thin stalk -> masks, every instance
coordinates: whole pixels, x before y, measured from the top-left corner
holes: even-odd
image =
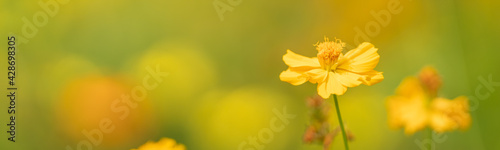
[[[427,135],[429,140],[433,140],[433,136],[432,138],[433,132],[432,128],[429,127]],[[428,145],[427,150],[432,150],[432,144],[426,144]]]
[[[345,130],[341,115],[338,103],[337,97],[338,96],[334,94],[333,96],[334,98],[335,105],[338,118],[342,133],[345,147],[346,150],[349,150],[347,135]]]

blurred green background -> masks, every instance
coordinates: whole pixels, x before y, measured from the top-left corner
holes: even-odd
[[[66,4],[61,0],[54,16],[48,16],[45,24],[25,43],[18,41],[17,60],[18,75],[16,79],[18,88],[17,113],[17,143],[7,141],[8,115],[4,110],[9,106],[5,96],[0,104],[2,111],[0,115],[1,131],[0,149],[65,149],[67,145],[75,149],[79,141],[87,139],[80,131],[99,128],[99,119],[110,118],[117,129],[113,132],[103,135],[102,143],[92,148],[112,150],[137,148],[148,140],[156,141],[163,137],[168,137],[186,145],[187,149],[238,149],[239,144],[258,134],[261,129],[268,128],[270,122],[275,116],[273,109],[281,111],[285,106],[288,113],[296,115],[282,131],[274,133],[271,141],[265,145],[265,149],[322,149],[321,145],[307,145],[302,142],[302,136],[309,121],[305,99],[316,94],[316,85],[308,83],[300,86],[293,86],[278,79],[279,73],[287,68],[281,58],[289,49],[299,54],[311,57],[317,55],[313,44],[323,40],[324,36],[340,38],[352,47],[356,44],[357,28],[366,34],[369,29],[368,40],[378,48],[381,58],[376,70],[384,72],[385,80],[376,85],[351,88],[339,99],[344,121],[357,138],[350,145],[352,149],[420,149],[414,140],[423,140],[426,134],[405,135],[402,130],[390,130],[387,124],[385,98],[391,95],[404,77],[416,75],[423,66],[432,65],[441,73],[444,83],[439,95],[450,99],[461,95],[474,96],[476,88],[482,85],[478,78],[492,76],[493,81],[500,81],[500,62],[497,42],[500,38],[500,14],[496,9],[500,7],[500,2],[493,0],[468,1],[464,0],[449,0],[433,1],[429,0],[321,1],[282,1],[248,0],[234,1],[216,0],[233,9],[222,14],[222,21],[214,6],[214,0],[186,1],[178,0],[156,1],[70,1]],[[475,103],[472,126],[468,130],[445,133],[446,141],[435,143],[437,149],[500,149],[500,100],[500,87],[495,87],[488,98]],[[26,0],[11,1],[0,0],[0,33],[5,37],[10,35],[23,36],[23,16],[32,22],[36,12],[44,12],[38,1]],[[142,80],[148,73],[145,67],[158,65],[169,74],[158,87],[148,92],[145,100],[139,103],[124,120],[119,120],[121,113],[112,112],[110,105],[123,94],[129,94],[133,87],[142,84]],[[386,12],[399,2],[400,13],[390,13],[390,20],[380,21],[375,14]],[[7,88],[7,63],[1,63],[1,87]],[[343,149],[342,138],[337,136],[331,149]],[[0,54],[1,60],[6,62],[7,50]]]

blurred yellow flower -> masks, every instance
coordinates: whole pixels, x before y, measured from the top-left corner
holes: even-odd
[[[186,149],[184,145],[180,144],[177,144],[175,140],[168,138],[162,138],[161,140],[155,143],[156,142],[148,142],[137,149],[132,149],[135,150],[184,150]]]
[[[361,84],[370,85],[380,82],[384,79],[382,72],[378,72],[373,70],[378,63],[380,57],[377,51],[379,50],[371,44],[366,42],[361,44],[356,48],[348,52],[344,55],[342,51],[346,44],[337,39],[330,41],[325,36],[325,41],[315,45],[318,52],[317,57],[309,58],[295,53],[287,49],[287,54],[283,55],[283,60],[289,67],[288,69],[280,74],[280,80],[296,85],[300,85],[308,81],[312,83],[318,83],[317,89],[318,93],[322,98],[327,99],[331,94],[342,95],[346,92],[347,87],[354,87]]]
[[[128,95],[132,85],[130,79],[122,75],[104,75],[97,73],[91,73],[80,75],[82,77],[75,77],[67,66],[60,69],[68,69],[68,75],[74,77],[64,77],[61,75],[59,79],[66,81],[67,83],[58,88],[57,100],[54,104],[54,110],[55,118],[59,122],[66,122],[63,124],[56,124],[58,130],[63,133],[65,139],[72,141],[79,141],[83,139],[90,139],[95,142],[99,142],[100,146],[109,147],[116,147],[125,143],[129,143],[137,139],[145,138],[149,134],[157,130],[155,114],[151,111],[152,105],[149,98],[144,99],[140,104],[135,102],[131,97],[129,101],[121,97]],[[108,119],[112,119],[112,125],[110,131],[104,131],[102,126],[103,122]],[[92,135],[97,135],[102,134],[105,140],[97,136],[89,138]],[[129,107],[129,104],[134,105],[140,106],[136,108]],[[139,126],[145,128],[141,130],[136,130]],[[66,63],[75,64],[74,62],[66,61]],[[148,125],[143,123],[148,121]],[[80,69],[86,69],[85,66]],[[56,78],[48,78],[54,80]],[[119,118],[126,117],[123,119]]]
[[[431,67],[425,67],[420,73],[419,78],[413,77],[408,77],[402,81],[402,82],[396,90],[396,94],[387,98],[387,102],[386,104],[388,112],[389,125],[394,128],[405,127],[405,134],[412,134],[428,126],[437,132],[443,132],[458,129],[465,129],[470,125],[471,121],[469,110],[468,99],[464,96],[459,96],[453,100],[437,97],[437,92],[441,84],[441,80],[436,70]]]

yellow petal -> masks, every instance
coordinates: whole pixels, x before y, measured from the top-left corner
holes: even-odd
[[[458,128],[457,124],[455,124],[448,116],[448,112],[449,114],[452,110],[451,105],[451,101],[447,99],[443,98],[437,98],[432,101],[431,105],[430,124],[431,128],[437,132],[443,132],[451,130]]]
[[[431,113],[432,111],[431,117],[430,124],[433,129],[438,132],[442,132],[449,131],[457,129],[467,129],[470,125],[471,119],[468,108],[468,99],[464,96],[460,96],[453,100],[449,100],[444,98],[437,98],[432,101],[431,106]]]
[[[430,127],[435,131],[439,133],[441,133],[452,130],[456,128],[457,128],[446,116],[440,113],[430,113],[429,119]]]
[[[425,105],[425,101],[424,97],[417,97],[392,96],[387,99],[386,105],[388,112],[389,125],[394,128],[405,127],[405,134],[412,134],[424,128],[427,124],[427,111]]]
[[[346,70],[357,73],[362,73],[372,71],[378,63],[380,57],[378,53],[377,54],[378,49],[376,48],[370,43],[365,42],[361,44],[356,48],[346,53],[343,57],[339,58],[339,64],[337,68],[340,69]]]
[[[283,56],[283,60],[289,67],[300,68],[310,68],[306,70],[309,70],[313,68],[319,68],[321,67],[317,58],[309,58],[295,53],[289,50],[287,50],[287,53]]]
[[[281,81],[284,81],[289,83],[293,85],[298,85],[302,84],[308,80],[308,76],[305,74],[300,72],[292,71],[291,69],[287,69],[287,70],[282,72],[279,76]]]
[[[186,149],[184,145],[176,143],[176,141],[172,139],[166,138],[162,138],[161,140],[155,143],[156,142],[148,142],[137,149],[132,149],[135,150],[184,150]]]
[[[337,76],[336,76],[340,83],[345,86],[350,87],[354,87],[360,85],[362,82],[361,83],[360,78],[361,76],[354,73],[341,70],[339,70],[335,72]]]
[[[458,117],[454,117],[455,121],[459,124],[459,128],[463,130],[468,128],[470,126],[471,122],[471,118],[469,110],[469,99],[465,96],[460,96],[456,98],[455,97],[454,102],[455,102],[454,109],[456,113],[457,111]]]
[[[413,77],[407,77],[402,81],[396,90],[396,95],[401,95],[406,97],[421,96],[425,96],[426,94],[420,82],[417,78]]]
[[[411,134],[422,129],[427,125],[428,121],[428,117],[429,113],[427,107],[427,96],[424,92],[420,84],[418,79],[414,77],[408,77],[403,80],[396,90],[396,96],[392,96],[388,98],[386,104],[388,112],[389,120],[389,124],[393,127],[405,127],[405,134]]]
[[[325,81],[328,74],[328,71],[327,71],[323,69],[313,69],[311,70],[306,72],[306,74],[310,77],[309,81],[312,83],[317,83]]]
[[[348,71],[339,69],[335,72],[342,74],[341,75],[349,76],[352,80],[353,79],[359,80],[360,83],[371,86],[372,85],[381,82],[384,78],[384,76],[382,74],[382,72],[378,72],[373,70],[368,72],[362,73],[355,73]],[[360,85],[358,84],[354,85],[356,86]],[[347,87],[352,87],[354,86],[349,86]],[[348,86],[346,84],[344,84],[344,85]]]
[[[347,87],[341,84],[338,79],[338,74],[332,72],[328,72],[328,74],[325,81],[321,82],[318,82],[318,88],[317,86],[318,94],[319,95],[325,99],[328,99],[331,94],[342,95],[344,94],[347,89]]]
[[[363,84],[371,86],[372,85],[380,82],[384,79],[384,75],[383,77],[382,72],[378,72],[373,70],[368,72],[362,73],[361,72],[362,77],[359,79],[361,80]]]

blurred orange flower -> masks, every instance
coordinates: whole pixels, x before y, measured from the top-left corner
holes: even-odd
[[[366,42],[361,44],[356,48],[348,52],[344,55],[342,51],[346,44],[337,39],[330,41],[325,36],[325,41],[315,45],[318,52],[317,57],[309,58],[295,53],[287,49],[287,54],[283,55],[283,60],[289,67],[288,69],[280,74],[280,80],[291,83],[293,85],[299,85],[308,81],[312,83],[318,83],[317,89],[318,93],[322,98],[327,99],[331,94],[342,95],[346,92],[347,87],[354,87],[361,84],[372,85],[381,81],[384,79],[382,72],[378,72],[374,70],[379,61],[378,49],[371,44]]]
[[[405,127],[405,134],[412,134],[428,126],[430,126],[435,132],[443,132],[458,129],[466,129],[471,124],[471,118],[469,112],[469,106],[467,97],[463,96],[459,96],[453,100],[437,97],[437,92],[441,84],[441,79],[435,69],[431,67],[425,67],[420,73],[419,78],[413,77],[408,77],[402,81],[402,82],[396,90],[396,94],[387,98],[386,106],[388,111],[389,125],[394,128]]]
[[[135,150],[184,150],[186,149],[184,145],[180,144],[177,144],[175,140],[168,138],[162,138],[161,140],[155,143],[156,142],[148,142],[137,149],[132,149]]]

